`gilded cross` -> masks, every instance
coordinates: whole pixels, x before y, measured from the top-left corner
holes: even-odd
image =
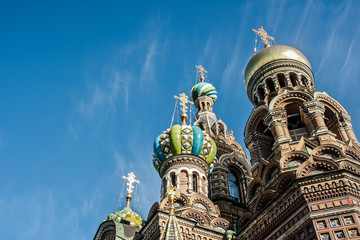
[[[168,192],[168,196],[170,204],[170,206],[174,206],[173,205],[176,200],[176,199],[180,198],[180,193],[179,189],[176,188],[176,186],[170,185],[167,192]]]
[[[274,40],[274,38],[268,35],[266,31],[264,30],[262,26],[257,30],[253,29],[253,30],[257,35],[261,37],[262,42],[265,44],[265,48],[270,46],[270,43],[268,39],[273,40]]]
[[[128,186],[127,189],[128,193],[131,193],[132,192],[134,188],[133,183],[140,183],[140,181],[135,179],[136,176],[135,176],[133,172],[129,172],[127,177],[125,176],[123,176],[123,179],[126,179],[128,181],[127,186]]]
[[[180,96],[174,96],[175,99],[179,99],[180,100],[181,110],[184,113],[182,114],[186,114],[188,107],[186,105],[187,103],[192,104],[194,103],[190,101],[189,102],[188,97],[185,93],[181,93],[181,94],[178,95]]]
[[[203,66],[201,65],[199,65],[194,67],[198,68],[197,69],[197,73],[201,74],[200,75],[200,81],[203,82],[205,78],[205,75],[207,72]]]

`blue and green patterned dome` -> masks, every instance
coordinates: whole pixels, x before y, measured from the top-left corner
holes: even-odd
[[[126,206],[123,210],[115,212],[109,215],[104,221],[112,220],[118,222],[127,223],[131,226],[138,227],[144,225],[145,222],[144,221],[142,217],[131,209],[131,208]]]
[[[212,84],[205,82],[200,82],[193,87],[190,94],[192,101],[195,102],[199,96],[208,96],[212,98],[214,102],[216,101],[217,97],[217,92],[215,88]]]
[[[154,153],[157,158],[153,160],[154,168],[158,171],[162,163],[168,158],[175,155],[186,154],[190,154],[198,156],[202,158],[210,165],[213,161],[217,151],[215,142],[211,139],[207,133],[203,131],[197,126],[178,125],[174,125],[171,129],[168,129],[161,134],[155,139],[154,144]]]

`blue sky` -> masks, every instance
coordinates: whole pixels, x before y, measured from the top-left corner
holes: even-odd
[[[359,93],[360,89],[360,47],[360,1],[244,1],[216,1],[180,2],[168,1],[152,3],[148,1],[79,1],[75,2],[53,1],[2,1],[0,11],[0,231],[3,239],[92,239],[101,221],[116,208],[123,182],[122,176],[133,170],[140,181],[138,211],[146,218],[151,205],[159,199],[160,178],[152,167],[152,144],[156,136],[169,127],[175,103],[173,96],[181,92],[188,93],[195,82],[195,65],[202,64],[208,71],[209,81],[218,89],[218,98],[213,111],[233,130],[238,141],[243,146],[243,130],[252,107],[247,97],[243,82],[244,68],[253,54],[255,34],[250,29],[262,26],[275,38],[277,43],[290,45],[302,51],[312,64],[317,90],[327,92],[341,102],[352,116],[355,132],[359,137],[360,123]]]

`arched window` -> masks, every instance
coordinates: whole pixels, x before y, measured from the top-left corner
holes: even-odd
[[[290,73],[290,76],[289,74],[291,82],[293,86],[294,87],[298,85],[297,81],[298,81],[297,75],[294,73]]]
[[[278,74],[277,76],[280,87],[281,88],[286,87],[286,79],[284,74]]]
[[[240,195],[239,186],[239,182],[236,176],[233,172],[230,172],[228,175],[228,181],[229,187],[230,199],[235,200],[239,202],[240,202]]]
[[[293,141],[297,141],[301,139],[302,136],[307,137],[309,137],[309,132],[306,125],[305,125],[301,116],[300,110],[300,106],[296,103],[286,105],[285,109],[287,113],[288,121],[288,129],[291,137]]]
[[[301,81],[305,87],[308,87],[308,83],[307,79],[303,76],[301,76]]]
[[[265,95],[264,90],[260,85],[258,88],[258,94],[260,98],[260,100],[263,100],[265,98],[264,93]]]
[[[274,84],[271,78],[269,78],[266,80],[266,84],[269,90],[269,92],[274,92],[275,90]]]
[[[177,175],[173,174],[171,176],[171,182],[173,186],[176,186],[176,176]]]
[[[198,185],[197,176],[196,174],[193,174],[193,185],[192,183],[193,187],[193,191],[196,192],[197,192]]]

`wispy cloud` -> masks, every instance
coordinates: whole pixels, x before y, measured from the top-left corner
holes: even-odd
[[[321,59],[319,67],[315,75],[317,75],[321,70],[324,65],[331,54],[332,52],[335,40],[335,31],[333,31],[329,34],[331,35],[328,37],[323,56]]]
[[[343,73],[345,69],[348,65],[351,55],[353,46],[355,42],[355,38],[353,38],[353,40],[351,42],[350,46],[349,46],[347,54],[346,59],[340,71],[340,73]]]
[[[114,114],[116,110],[115,103],[117,101],[120,91],[125,94],[121,94],[123,102],[121,105],[126,111],[128,107],[129,80],[130,82],[131,77],[121,74],[117,69],[113,68],[113,69],[108,80],[105,80],[105,84],[98,83],[94,86],[91,94],[89,100],[82,100],[77,108],[77,112],[82,116],[91,117],[99,111],[102,114],[107,114],[111,113]]]
[[[300,25],[299,23],[298,28],[295,37],[295,45],[299,45],[298,44],[300,40],[300,36],[301,36],[304,24],[308,17],[309,12],[311,9],[311,5],[312,7],[313,0],[309,0],[302,14],[302,16],[300,20]]]
[[[270,10],[268,11],[266,23],[271,23],[270,30],[271,30],[270,35],[276,35],[277,29],[279,25],[282,18],[283,18],[284,6],[286,2],[286,0],[279,0],[281,1],[275,0],[271,0],[273,1],[268,1],[269,6]]]
[[[78,136],[74,127],[70,121],[68,121],[68,126],[70,130],[72,136],[75,141],[78,142]]]
[[[50,191],[45,191],[45,189],[39,189],[34,191],[21,194],[21,196],[5,198],[0,199],[0,216],[5,219],[1,221],[5,226],[3,224],[2,229],[22,229],[19,231],[3,232],[3,234],[8,234],[17,239],[34,239],[41,235],[45,239],[51,238],[50,236],[54,226],[56,217],[55,201],[53,195]],[[6,235],[2,236],[6,238]]]
[[[151,82],[153,78],[154,70],[154,69],[156,65],[155,60],[155,56],[157,53],[157,41],[156,39],[152,39],[154,40],[147,46],[146,53],[144,61],[142,68],[141,74],[141,78],[140,78],[142,82]]]

